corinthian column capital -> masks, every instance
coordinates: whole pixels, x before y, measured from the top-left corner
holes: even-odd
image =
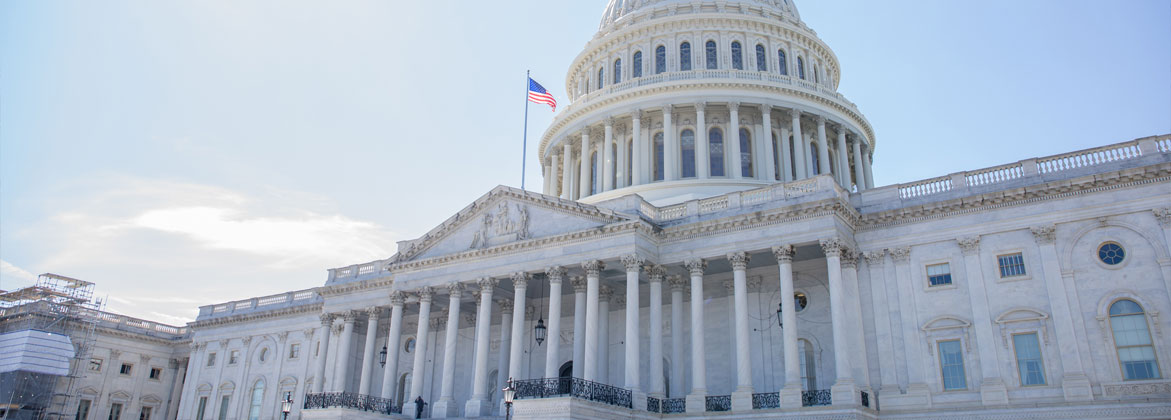
[[[1047,225],[1043,226],[1031,227],[1030,230],[1038,244],[1054,244],[1056,237],[1055,225]]]
[[[544,269],[550,283],[551,284],[558,284],[562,282],[567,272],[566,268],[559,266],[555,266]]]
[[[639,255],[635,254],[629,254],[621,257],[622,263],[626,269],[627,272],[638,272],[642,267],[645,262],[645,258]]]
[[[794,246],[787,244],[786,245],[776,246],[772,247],[772,251],[777,260],[779,264],[787,263],[791,263],[795,252]]]
[[[702,276],[707,266],[707,263],[704,259],[698,258],[694,258],[683,261],[685,266],[689,271],[691,275],[696,276]]]
[[[957,238],[957,243],[960,247],[964,255],[975,255],[979,253],[980,236],[972,236]]]
[[[830,257],[840,257],[844,246],[843,242],[838,238],[834,237],[820,240],[820,244],[827,258]]]
[[[582,263],[582,267],[586,272],[587,276],[596,276],[600,275],[601,270],[604,269],[605,265],[602,261],[598,260],[589,260]]]
[[[735,252],[727,254],[727,258],[731,264],[734,270],[746,270],[748,262],[750,261],[750,255],[745,252]]]

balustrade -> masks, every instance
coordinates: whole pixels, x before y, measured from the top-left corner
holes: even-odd
[[[565,396],[627,408],[632,408],[632,394],[630,390],[578,378],[547,378],[543,379],[523,380],[513,380],[513,385],[516,389],[515,399],[536,398],[548,398]]]
[[[333,408],[343,408],[383,414],[392,414],[401,413],[401,408],[394,405],[393,400],[350,392],[329,392],[325,393],[306,393],[303,408],[307,410]]]
[[[686,398],[671,398],[663,400],[662,412],[663,414],[684,413],[686,410]]]
[[[822,390],[814,390],[802,391],[802,407],[824,406],[832,405],[832,395],[831,390],[826,389]]]
[[[708,412],[714,412],[731,411],[731,395],[722,395],[720,396],[706,396],[705,401],[705,410]]]
[[[756,393],[752,395],[752,399],[753,409],[765,409],[780,408],[780,399],[779,392],[772,392],[770,393]]]

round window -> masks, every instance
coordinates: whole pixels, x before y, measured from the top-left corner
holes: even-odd
[[[416,342],[414,338],[409,338],[406,342],[404,348],[405,352],[410,353],[414,352]]]
[[[1125,251],[1122,246],[1115,242],[1108,242],[1101,245],[1098,250],[1098,258],[1104,263],[1108,265],[1117,265],[1123,262],[1125,258]]]
[[[799,312],[803,311],[806,307],[808,303],[807,297],[804,293],[800,292],[796,292],[794,295],[794,299],[795,303],[796,311]]]

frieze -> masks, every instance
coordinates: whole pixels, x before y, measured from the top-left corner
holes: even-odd
[[[474,235],[469,249],[480,249],[499,244],[529,239],[529,216],[528,207],[521,204],[515,204],[515,211],[508,201],[501,201],[494,212],[489,212],[482,217],[482,226]]]
[[[1104,394],[1108,396],[1135,396],[1165,394],[1171,394],[1171,382],[1144,382],[1140,383],[1126,383],[1104,384],[1102,386]]]

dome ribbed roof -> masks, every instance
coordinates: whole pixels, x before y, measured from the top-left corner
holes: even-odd
[[[700,9],[704,11],[719,12],[742,13],[746,10],[768,10],[776,14],[795,20],[801,19],[793,0],[630,0],[610,0],[606,8],[599,26],[599,31],[604,32],[606,28],[623,19],[624,17],[642,12],[656,9],[685,8],[689,11]]]

